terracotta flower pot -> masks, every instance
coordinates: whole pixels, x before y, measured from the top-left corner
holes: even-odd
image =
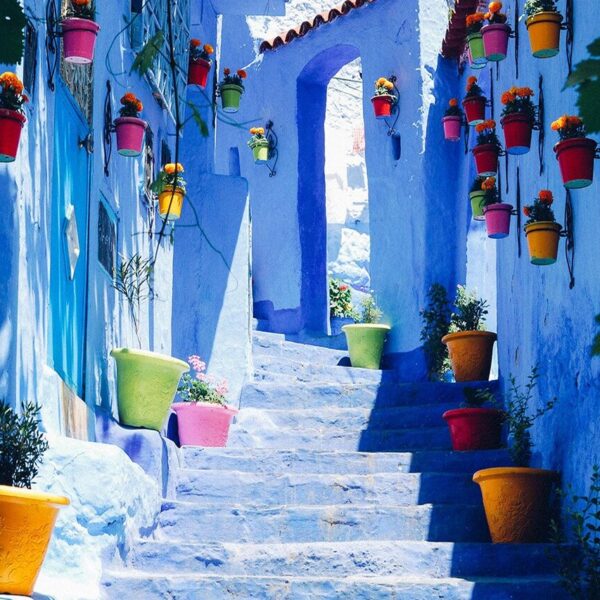
[[[200,58],[195,60],[191,59],[190,58],[188,70],[188,85],[197,85],[204,89],[206,87],[211,66],[211,62]]]
[[[100,28],[98,24],[91,20],[78,18],[67,18],[62,21],[62,30],[64,61],[77,64],[88,64],[93,62],[95,46],[97,35]]]
[[[477,221],[484,221],[485,217],[483,211],[483,200],[485,193],[483,190],[481,191],[470,192],[469,196],[470,198],[473,219]]]
[[[462,119],[460,116],[456,116],[450,115],[442,118],[444,134],[445,139],[449,141],[459,141],[461,137]]]
[[[117,147],[118,153],[124,156],[135,157],[140,155],[142,151],[147,124],[144,120],[134,117],[120,117],[114,121],[117,139]]]
[[[548,537],[550,521],[549,501],[553,486],[558,480],[558,473],[547,470],[517,467],[499,467],[477,471],[472,478],[481,488],[486,517],[493,543],[535,543],[545,541]]]
[[[477,175],[488,177],[497,175],[498,166],[499,150],[497,146],[493,144],[484,144],[475,146],[472,150],[475,159]]]
[[[568,189],[578,189],[588,187],[593,183],[594,159],[597,144],[593,139],[581,137],[582,138],[573,138],[558,142],[554,147],[554,150],[559,163],[564,186]]]
[[[256,164],[263,164],[269,161],[269,152],[270,148],[269,141],[266,139],[255,142],[252,147],[253,157]]]
[[[483,27],[481,31],[485,55],[488,61],[497,62],[504,60],[506,58],[509,38],[512,29],[506,24],[490,24]]]
[[[537,265],[547,265],[554,264],[557,259],[559,240],[562,227],[560,224],[550,221],[538,221],[525,226],[525,230],[528,244],[531,263]]]
[[[229,113],[235,113],[239,111],[241,97],[244,90],[241,86],[234,84],[222,84],[220,87],[221,102],[223,111]]]
[[[480,64],[484,67],[487,62],[483,42],[482,33],[475,33],[467,36],[466,40],[468,45],[469,50],[472,62],[476,64]]]
[[[494,449],[500,448],[503,418],[503,413],[498,409],[476,407],[478,408],[463,408],[446,411],[443,416],[449,426],[452,443],[453,451],[468,451]]]
[[[563,16],[557,12],[544,11],[530,17],[526,21],[526,26],[528,31],[532,53],[535,58],[550,58],[555,56],[559,53],[560,45],[560,33]]]
[[[495,239],[499,239],[507,237],[510,232],[510,222],[513,206],[506,203],[494,203],[483,208],[483,212],[485,217],[487,233],[488,237]]]
[[[447,345],[452,368],[457,382],[476,381],[483,381],[489,379],[494,344],[497,338],[497,333],[482,331],[465,331],[448,334],[442,338],[442,342]]]
[[[524,114],[514,113],[516,114],[510,114],[501,119],[501,123],[505,137],[505,149],[510,154],[517,155],[521,155],[529,152],[531,146],[531,142],[533,126],[533,122]]]
[[[371,100],[373,105],[375,117],[378,119],[384,119],[391,116],[393,108],[394,102],[395,97],[391,95],[386,94],[384,95],[377,95],[372,97]]]
[[[25,116],[21,113],[17,111],[6,109],[0,109],[0,162],[13,162],[16,158],[22,130],[26,120]]]
[[[343,330],[346,336],[350,357],[352,367],[372,369],[379,369],[383,352],[385,340],[390,330],[390,326],[378,324],[363,324],[351,324],[343,326]]]
[[[181,214],[185,193],[181,188],[176,188],[174,192],[170,189],[165,190],[159,194],[159,214],[161,218],[171,221],[178,220],[181,216]]]
[[[467,123],[471,126],[474,126],[485,121],[485,111],[487,100],[484,96],[475,96],[473,97],[465,98],[462,103],[466,116]]]
[[[239,411],[230,407],[209,403],[177,402],[171,406],[177,416],[179,441],[181,446],[225,447],[227,443],[230,425],[233,418]]]

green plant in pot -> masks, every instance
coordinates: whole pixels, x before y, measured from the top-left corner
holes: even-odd
[[[350,286],[338,279],[332,278],[329,282],[330,325],[331,335],[341,335],[343,325],[354,323],[359,318],[352,304],[352,294]]]
[[[550,499],[553,488],[558,479],[558,473],[549,470],[529,468],[532,452],[532,442],[530,430],[536,420],[553,408],[554,400],[544,402],[541,406],[531,407],[534,403],[533,392],[537,385],[538,371],[534,367],[524,387],[517,385],[515,378],[510,376],[510,389],[505,401],[504,420],[508,427],[510,444],[509,448],[512,460],[516,466],[483,469],[474,474],[473,479],[481,488],[486,517],[493,543],[532,543],[544,541],[548,537],[550,526]]]
[[[19,413],[4,402],[0,402],[0,593],[28,596],[32,596],[34,585],[46,554],[59,509],[69,504],[69,498],[57,496],[31,489],[44,455],[48,448],[48,444],[39,427],[39,407],[33,403],[24,403]]]
[[[390,326],[379,323],[383,315],[372,296],[366,296],[361,303],[361,314],[359,323],[343,325],[342,329],[345,333],[349,351],[351,363],[353,367],[373,369],[379,369],[386,337],[390,330]]]
[[[169,356],[153,352],[130,348],[115,348],[110,352],[117,365],[117,398],[120,423],[128,426],[145,428],[159,431],[163,428],[176,392],[181,375],[189,369],[187,363]],[[142,304],[152,296],[152,263],[137,254],[128,259],[122,258],[113,285],[114,289],[122,295],[127,303],[130,317],[132,321],[139,346],[141,347],[140,324],[140,313]]]
[[[428,378],[433,381],[439,381],[445,379],[450,370],[447,347],[441,340],[449,332],[451,321],[451,308],[445,287],[438,283],[433,283],[429,289],[427,296],[427,306],[420,311],[423,325],[420,338],[422,342],[427,364]]]
[[[244,91],[244,86],[243,81],[247,76],[246,70],[241,69],[237,70],[236,74],[232,74],[230,68],[225,68],[223,72],[223,80],[218,85],[219,94],[221,98],[223,112],[234,113],[239,111],[241,97]]]

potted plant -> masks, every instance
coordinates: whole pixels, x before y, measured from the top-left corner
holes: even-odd
[[[153,183],[151,188],[154,193],[158,194],[159,204],[159,214],[161,218],[173,221],[180,218],[184,198],[186,194],[186,183],[180,173],[184,172],[183,166],[179,163],[167,163],[159,173],[158,177]]]
[[[29,101],[28,97],[23,93],[23,85],[17,75],[11,72],[5,72],[0,75],[0,162],[13,162],[16,158],[22,130],[26,120],[23,109],[23,105]]]
[[[190,40],[190,52],[188,70],[188,85],[198,85],[204,90],[207,84],[208,76],[211,66],[211,56],[214,52],[214,48],[209,44],[202,45],[200,40],[194,38]]]
[[[485,13],[485,18],[489,23],[481,28],[481,32],[485,54],[488,61],[496,62],[504,60],[507,54],[508,41],[511,34],[511,28],[507,23],[507,18],[506,14],[499,12],[502,8],[502,2],[494,1],[489,4],[487,13]]]
[[[66,12],[62,22],[63,53],[65,61],[76,64],[88,64],[93,62],[96,39],[100,26],[94,21],[95,15],[95,7],[94,0],[67,0]]]
[[[471,76],[467,79],[466,95],[462,103],[466,116],[467,123],[471,126],[475,126],[485,120],[485,109],[487,102],[482,90],[477,83],[477,77]]]
[[[265,136],[265,129],[261,127],[252,127],[249,131],[252,136],[247,145],[252,149],[255,164],[263,164],[269,161],[270,147],[269,141]]]
[[[129,92],[124,95],[120,100],[122,107],[119,111],[120,117],[115,120],[114,124],[116,132],[118,153],[124,156],[134,157],[141,155],[147,123],[139,117],[139,113],[143,110],[143,106],[141,102],[133,93]]]
[[[451,310],[445,287],[438,283],[433,283],[428,291],[427,298],[428,302],[426,308],[421,310],[420,314],[423,324],[420,337],[426,359],[428,376],[429,380],[438,381],[445,380],[450,369],[449,364],[447,346],[440,340],[449,332],[450,326]]]
[[[530,98],[534,95],[533,89],[526,87],[519,88],[513,87],[503,93],[501,99],[503,106],[501,121],[505,137],[505,145],[506,151],[510,154],[520,155],[529,152],[531,144],[532,131],[536,123],[537,109]]]
[[[461,132],[463,113],[458,106],[458,101],[455,97],[449,100],[449,105],[442,120],[445,139],[449,141],[459,141],[461,136]]]
[[[394,83],[386,78],[381,76],[375,83],[375,94],[371,99],[376,119],[383,119],[390,117],[397,103],[398,99],[394,91]]]
[[[223,112],[234,113],[239,111],[241,95],[244,91],[243,81],[247,76],[246,70],[240,69],[233,75],[228,67],[223,70],[224,76],[223,80],[218,84],[219,94],[221,98]]]
[[[487,178],[482,176],[477,176],[474,180],[469,193],[471,207],[472,209],[472,216],[475,221],[484,221],[485,217],[483,213],[483,199],[485,195],[485,190],[483,190],[482,185]]]
[[[579,189],[592,185],[594,161],[597,143],[593,140],[586,137],[585,127],[580,117],[564,115],[552,123],[551,129],[558,132],[560,141],[553,147],[559,164],[564,185],[568,189]]]
[[[442,342],[447,345],[450,359],[456,382],[489,380],[494,343],[497,338],[496,333],[484,331],[485,317],[488,313],[488,303],[483,299],[478,299],[474,294],[467,292],[464,286],[459,285],[454,303],[454,310],[451,316],[450,332],[442,338]]]
[[[184,374],[178,388],[179,396],[184,401],[175,403],[171,406],[177,417],[179,441],[181,446],[226,447],[231,421],[238,411],[226,405],[227,381],[215,382],[206,372],[206,364],[197,355],[193,355],[188,358],[190,369],[193,373]]]
[[[356,319],[356,313],[352,304],[352,299],[350,286],[337,279],[329,279],[329,283],[330,328],[332,336],[341,335],[343,325],[354,323]]]
[[[361,316],[358,323],[344,325],[342,329],[346,337],[352,367],[375,369],[379,369],[386,337],[391,328],[379,322],[383,316],[372,296],[366,296],[361,303]]]
[[[501,202],[496,184],[496,179],[493,177],[487,177],[482,184],[482,189],[484,193],[482,201],[483,207],[483,212],[485,219],[488,238],[499,239],[507,237],[510,232],[510,218],[513,210],[513,206],[509,204]]]
[[[485,14],[480,12],[476,12],[466,17],[466,39],[470,59],[477,68],[482,68],[487,64],[481,31],[484,24]]]
[[[449,427],[453,451],[468,451],[496,449],[501,447],[502,433],[502,427],[504,416],[502,411],[494,408],[496,401],[492,391],[484,388],[463,388],[465,402],[461,408],[446,411],[443,416]]]
[[[24,403],[19,413],[0,400],[0,558],[0,593],[23,596],[31,596],[49,544],[59,509],[69,504],[69,499],[63,496],[57,496],[31,489],[44,455],[48,448],[48,443],[39,428],[39,407],[33,403]]]
[[[524,207],[523,211],[528,220],[524,227],[527,238],[531,263],[537,265],[546,265],[555,264],[557,257],[559,240],[562,226],[556,222],[554,213],[551,207],[553,203],[553,193],[549,190],[541,190],[533,204]]]
[[[537,58],[550,58],[555,56],[559,53],[560,45],[560,33],[563,16],[558,12],[555,0],[526,0],[524,7],[524,17],[529,36],[530,44],[533,56]]]
[[[501,145],[496,133],[496,122],[491,119],[478,123],[475,127],[477,134],[477,144],[472,150],[475,160],[477,174],[481,176],[490,177],[496,175],[498,167],[498,160],[502,150]]]
[[[485,512],[491,537],[494,543],[537,543],[545,540],[549,532],[550,520],[550,512],[549,508],[551,491],[558,478],[558,474],[553,471],[529,468],[532,445],[530,430],[536,419],[543,415],[553,407],[555,401],[550,401],[530,413],[533,391],[537,383],[538,370],[534,368],[523,391],[517,384],[514,377],[510,378],[511,386],[503,416],[509,428],[510,450],[511,458],[516,466],[485,469],[476,472],[472,478],[481,488]]]

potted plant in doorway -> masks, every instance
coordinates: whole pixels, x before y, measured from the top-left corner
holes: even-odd
[[[120,100],[122,107],[119,112],[120,117],[116,119],[114,123],[116,131],[118,153],[124,156],[134,157],[141,155],[147,123],[138,116],[143,109],[143,104],[133,93],[128,92]]]
[[[480,176],[477,176],[474,180],[470,189],[469,195],[473,219],[477,221],[484,221],[485,217],[483,213],[483,199],[485,195],[485,190],[482,189],[482,184],[488,178]]]
[[[470,59],[473,65],[477,68],[482,68],[487,64],[481,31],[484,24],[485,14],[481,12],[477,12],[466,16],[466,40]]]
[[[385,77],[380,77],[375,83],[375,91],[374,96],[370,99],[373,105],[375,117],[378,119],[384,119],[390,117],[394,110],[398,101],[398,98],[394,90],[394,83]]]
[[[205,90],[207,83],[212,62],[210,58],[214,52],[214,48],[209,44],[202,45],[200,40],[193,38],[190,42],[188,73],[188,85],[196,85]]]
[[[63,53],[65,61],[76,64],[88,64],[93,62],[96,39],[100,27],[95,21],[95,0],[67,0],[66,12],[62,22]]]
[[[26,121],[23,108],[24,104],[29,101],[28,97],[24,93],[24,88],[23,84],[15,73],[9,72],[5,72],[0,75],[0,162],[13,162],[16,158],[21,135],[23,127]]]
[[[488,12],[484,14],[488,24],[482,27],[481,31],[486,60],[494,62],[498,62],[504,60],[507,54],[508,41],[512,31],[510,26],[507,23],[507,18],[506,14],[500,12],[502,8],[502,2],[494,1],[488,5]]]
[[[485,121],[485,111],[487,100],[483,93],[483,91],[477,82],[477,77],[471,76],[467,79],[466,94],[462,102],[466,117],[467,122],[470,126],[474,126]]]
[[[513,87],[502,94],[501,100],[503,107],[501,121],[505,137],[505,145],[506,151],[510,154],[521,155],[530,151],[532,132],[536,122],[537,112],[537,108],[533,103],[531,98],[534,94],[533,90],[528,87]]]
[[[481,176],[490,177],[497,175],[499,157],[502,152],[502,148],[496,132],[496,122],[491,119],[478,123],[475,127],[477,134],[477,144],[472,150],[475,161],[477,174]]]
[[[463,113],[458,105],[458,101],[455,97],[449,100],[449,105],[442,120],[445,139],[449,141],[459,141],[461,136],[461,132],[463,117]]]
[[[37,578],[43,563],[60,508],[69,504],[69,499],[63,496],[57,496],[31,489],[44,455],[48,448],[48,444],[39,427],[39,415],[40,407],[33,403],[24,403],[19,413],[4,402],[0,400],[0,558],[0,593],[23,596],[31,596]]]
[[[535,58],[550,58],[555,56],[559,53],[560,45],[560,34],[563,18],[562,14],[558,12],[555,0],[526,0],[524,7],[524,13],[523,15],[528,32],[532,53]]]
[[[510,232],[510,220],[514,206],[501,201],[494,177],[487,177],[482,184],[482,188],[484,195],[482,200],[483,206],[483,211],[486,223],[487,236],[493,239],[499,239],[507,237]]]
[[[225,68],[223,72],[224,76],[222,81],[218,85],[219,94],[221,98],[222,108],[224,112],[231,113],[235,113],[239,111],[240,105],[240,100],[244,90],[243,80],[247,78],[246,70],[238,69],[236,73],[232,74],[229,68]]]
[[[383,315],[376,302],[372,296],[366,296],[361,303],[361,314],[359,323],[343,325],[342,329],[346,337],[352,367],[375,369],[380,368],[384,345],[391,326],[380,323]]]
[[[344,325],[354,323],[358,318],[352,304],[352,294],[350,286],[337,279],[333,278],[329,280],[330,327],[331,335],[336,336],[342,334],[342,329]]]
[[[473,479],[481,488],[485,512],[491,537],[494,543],[535,543],[545,541],[549,533],[550,525],[550,497],[553,486],[558,482],[558,473],[548,470],[530,468],[532,445],[530,430],[536,420],[542,416],[554,406],[554,400],[545,402],[542,406],[532,410],[530,406],[533,402],[533,391],[537,385],[538,371],[534,367],[523,390],[517,383],[514,377],[510,378],[511,385],[504,412],[504,419],[508,426],[511,457],[516,467],[499,467],[480,470],[474,474]]]
[[[160,217],[169,221],[173,221],[180,218],[184,199],[186,194],[186,183],[182,175],[184,169],[182,163],[167,163],[159,173],[158,178],[152,183],[151,190],[158,195],[159,209]]]
[[[557,258],[559,241],[562,226],[556,222],[555,216],[551,207],[553,203],[553,193],[549,190],[541,190],[532,205],[528,205],[523,208],[524,215],[529,218],[524,227],[527,239],[531,263],[537,265],[547,265],[554,264]]]
[[[206,373],[206,364],[197,355],[193,355],[188,358],[191,372],[184,375],[178,388],[179,396],[184,401],[175,403],[171,406],[177,417],[179,441],[181,446],[226,447],[231,421],[238,411],[226,405],[226,396],[228,390],[226,381],[216,382]]]
[[[265,135],[265,129],[261,127],[254,127],[249,130],[252,137],[248,141],[248,145],[252,150],[255,164],[263,164],[269,161],[270,147],[269,139]]]

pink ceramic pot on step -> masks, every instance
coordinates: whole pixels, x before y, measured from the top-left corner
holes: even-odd
[[[116,119],[114,123],[116,131],[118,153],[124,156],[134,157],[141,155],[147,123],[143,120],[136,117],[121,117]]]
[[[210,403],[178,402],[171,405],[177,416],[180,446],[226,447],[231,421],[238,411],[229,407]]]
[[[485,218],[488,237],[495,239],[499,239],[507,237],[510,232],[510,220],[513,208],[512,205],[504,203],[494,203],[483,208]]]

